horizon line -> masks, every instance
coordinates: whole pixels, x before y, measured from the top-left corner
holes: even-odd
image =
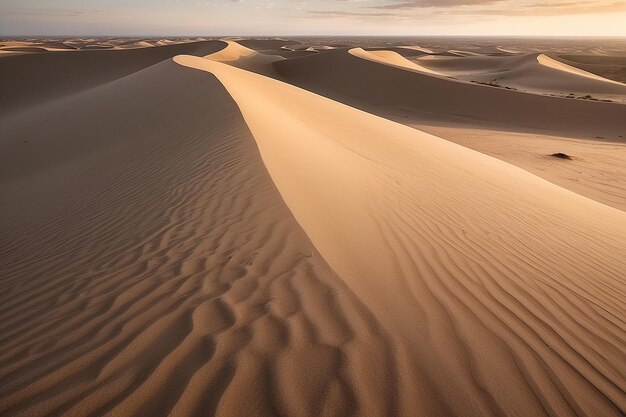
[[[115,37],[126,37],[130,38],[143,37],[187,38],[192,37],[218,38],[235,37],[240,37],[259,38],[257,37],[272,38],[301,37],[379,37],[383,38],[400,37],[414,38],[423,37],[436,37],[449,38],[472,37],[478,38],[483,37],[487,38],[498,37],[521,38],[622,38],[626,39],[626,35],[576,35],[570,34],[548,35],[530,35],[508,34],[456,34],[452,35],[434,34],[421,34],[417,35],[397,34],[270,34],[222,34],[218,35],[212,34],[110,34],[30,34],[17,35],[0,34],[0,37],[7,38],[46,37],[57,37],[61,38],[82,37],[92,37],[96,38]]]

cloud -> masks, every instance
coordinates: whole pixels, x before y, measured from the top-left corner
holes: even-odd
[[[423,8],[444,8],[464,6],[471,6],[501,3],[504,0],[417,0],[413,1],[379,6],[372,6],[371,8],[375,9],[398,10],[407,10]]]
[[[320,17],[383,17],[397,17],[396,13],[382,12],[360,12],[356,11],[334,10],[310,10],[306,13]]]
[[[460,16],[464,15],[481,16],[557,16],[591,14],[612,13],[626,11],[626,0],[591,0],[579,2],[569,1],[557,1],[553,2],[547,1],[521,4],[517,1],[507,0],[415,0],[407,2],[365,6],[349,9],[336,10],[308,11],[309,14],[321,16],[352,17],[408,17],[407,13],[420,10],[431,16]],[[345,4],[349,0],[333,0]]]
[[[444,15],[476,15],[499,16],[556,16],[575,15],[590,14],[613,13],[626,11],[626,1],[596,2],[593,1],[589,2],[574,2],[534,3],[523,6],[500,9],[479,9],[457,10],[450,10],[438,11],[437,14]]]

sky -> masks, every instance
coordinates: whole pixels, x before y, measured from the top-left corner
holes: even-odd
[[[109,0],[0,0],[0,36],[72,35],[185,36],[249,35],[395,35],[418,36],[422,35],[531,36],[626,36],[626,0],[586,0],[582,1],[560,0],[322,0],[315,1],[283,0],[264,1],[256,0]]]

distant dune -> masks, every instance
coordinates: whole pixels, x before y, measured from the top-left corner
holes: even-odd
[[[626,108],[623,104],[577,100],[525,93],[492,86],[469,83],[437,77],[400,67],[396,64],[365,59],[346,50],[336,50],[317,55],[278,62],[274,65],[282,79],[318,93],[328,95],[340,101],[366,109],[376,106],[384,108],[398,108],[435,117],[439,115],[458,116],[479,121],[587,135],[616,137],[624,132],[624,122],[626,115]]]
[[[478,82],[489,85],[513,88],[521,91],[557,95],[562,97],[581,98],[616,101],[622,102],[626,100],[626,85],[622,83],[599,76],[556,60],[544,54],[529,54],[529,55],[506,57],[479,56],[466,58],[429,56],[414,61],[419,67],[437,74],[444,75],[473,82]]]
[[[277,55],[269,55],[260,53],[246,47],[234,41],[227,41],[227,46],[223,49],[208,55],[204,57],[214,61],[227,63],[233,66],[251,71],[268,75],[274,75],[275,72],[272,64],[285,58]]]
[[[492,47],[476,46],[466,58],[422,58],[424,51],[376,47],[325,49],[281,39],[234,39],[169,44],[159,39],[110,40],[99,43],[110,50],[30,53],[0,56],[0,78],[7,94],[0,99],[0,238],[0,415],[283,416],[622,416],[626,411],[626,325],[624,321],[626,252],[626,179],[619,169],[626,160],[625,104],[545,96],[546,91],[524,92],[449,78],[447,71],[462,70],[448,59],[466,60],[467,69],[522,68],[530,61],[551,71],[533,73],[538,79],[554,71],[616,88],[619,84],[569,69],[543,55],[487,56]],[[567,178],[584,169],[581,185]],[[419,123],[441,135],[425,133]]]
[[[626,83],[626,56],[618,56],[574,55],[560,55],[555,57],[557,59],[565,63],[598,75],[624,83]]]
[[[202,42],[170,45],[156,48],[144,48],[116,51],[112,50],[88,51],[81,51],[80,55],[73,51],[13,56],[3,58],[0,68],[0,90],[4,92],[0,104],[0,113],[11,111],[46,100],[62,97],[72,93],[120,78],[179,54],[207,55],[226,47],[226,43],[221,41]],[[41,73],[45,68],[45,76]]]

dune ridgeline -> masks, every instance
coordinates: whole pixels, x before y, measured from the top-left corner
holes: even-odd
[[[625,323],[626,213],[564,188],[510,164],[363,110],[393,106],[543,129],[615,135],[623,129],[624,105],[533,94],[448,78],[451,66],[436,65],[423,58],[411,61],[395,52],[340,48],[289,57],[285,44],[230,40],[98,50],[13,55],[0,58],[0,70],[14,79],[0,105],[1,207],[0,286],[0,415],[357,416],[619,416],[626,412],[626,327]],[[58,80],[50,90],[32,76],[46,69]],[[531,63],[582,78],[541,57]]]

